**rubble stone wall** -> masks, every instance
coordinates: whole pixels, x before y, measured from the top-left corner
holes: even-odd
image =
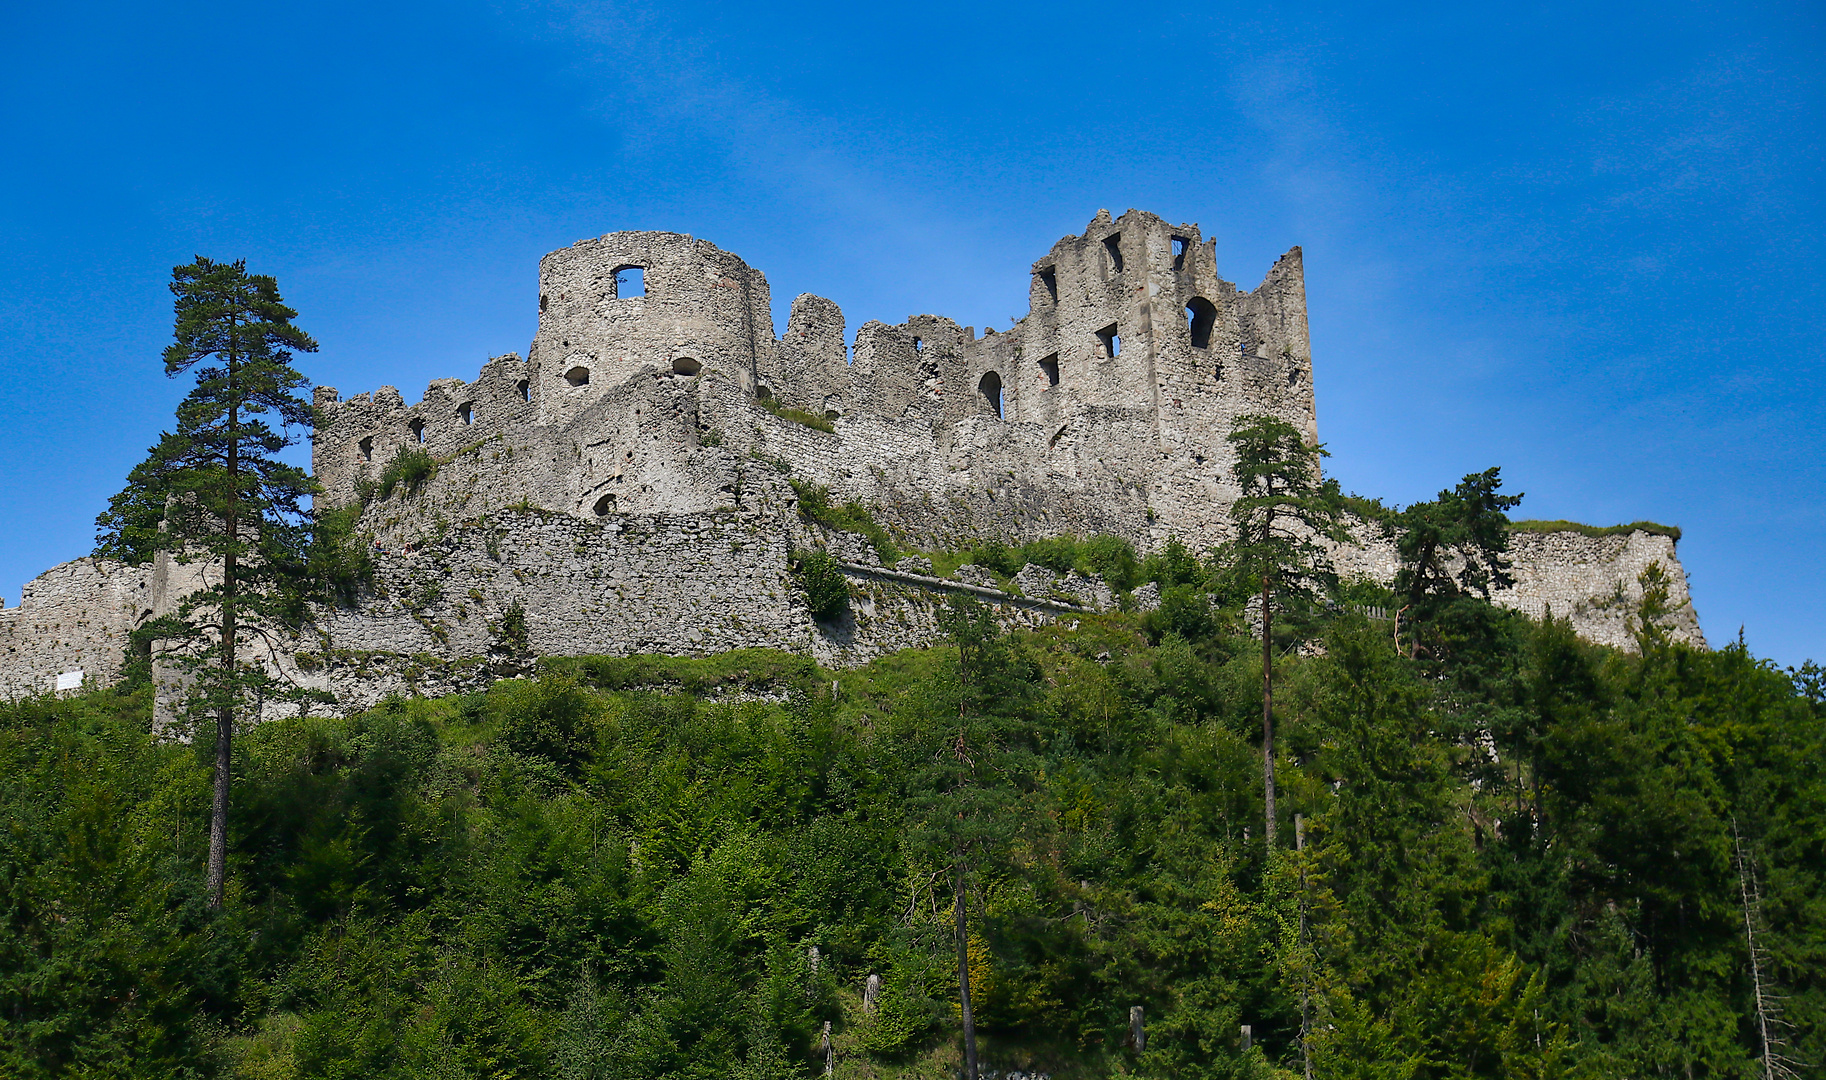
[[[523,663],[500,643],[500,618],[516,603],[525,611],[530,650],[542,654],[704,653],[768,645],[847,665],[936,637],[935,613],[948,591],[976,591],[1012,626],[1068,615],[1077,603],[1021,586],[1025,596],[880,565],[866,542],[809,530],[796,512],[795,483],[827,486],[834,501],[858,500],[905,541],[931,548],[1109,532],[1148,552],[1174,537],[1201,551],[1225,540],[1235,490],[1226,435],[1237,416],[1271,413],[1318,437],[1301,254],[1293,248],[1247,293],[1218,275],[1216,246],[1197,227],[1134,210],[1096,218],[1031,264],[1029,313],[1005,331],[978,330],[932,314],[862,324],[849,345],[844,314],[834,302],[806,293],[792,302],[785,334],[775,335],[766,276],[709,242],[670,232],[616,232],[551,253],[540,262],[539,326],[527,354],[492,358],[472,380],[437,379],[412,406],[390,385],[346,398],[319,387],[313,453],[320,508],[360,507],[358,529],[375,547],[379,584],[356,608],[325,610],[296,642],[268,657],[281,673],[358,708],[394,691],[440,692],[483,683]],[[47,571],[0,620],[0,694],[45,690],[63,670],[115,678],[131,627],[176,602],[195,575],[82,560]],[[1515,586],[1496,600],[1534,614],[1568,615],[1588,638],[1625,647],[1644,568],[1657,561],[1668,571],[1678,637],[1703,644],[1672,542],[1663,537],[1517,533]],[[792,552],[823,543],[844,562],[856,596],[849,613],[829,626],[811,620],[792,576]],[[1341,569],[1388,581],[1396,568],[1387,542],[1367,534],[1338,553]],[[388,465],[402,450],[428,454],[438,469],[420,489],[379,490]]]

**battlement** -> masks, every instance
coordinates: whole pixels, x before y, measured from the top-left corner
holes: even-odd
[[[450,472],[469,486],[462,514],[528,500],[581,517],[637,511],[689,513],[735,503],[753,459],[772,459],[844,496],[882,505],[900,529],[923,536],[985,531],[1012,539],[1058,531],[1110,531],[1150,547],[1174,535],[1193,543],[1217,542],[1227,528],[1229,423],[1242,413],[1274,412],[1317,436],[1300,251],[1292,250],[1247,294],[1217,274],[1215,250],[1197,228],[1132,209],[1117,220],[1101,210],[1081,235],[1062,238],[1031,269],[1029,314],[1005,332],[977,331],[935,314],[861,325],[849,348],[844,314],[833,301],[807,293],[793,300],[784,334],[775,336],[765,275],[707,241],[665,232],[615,232],[547,255],[541,262],[539,327],[525,363],[510,355],[491,361],[473,383],[437,379],[413,407],[388,387],[344,401],[322,389],[314,462],[330,503],[347,504],[401,446],[420,446],[447,464],[493,439],[486,468],[471,461]],[[825,419],[832,433],[809,431],[777,416],[779,405]]]

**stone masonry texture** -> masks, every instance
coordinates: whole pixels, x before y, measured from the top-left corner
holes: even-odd
[[[1109,532],[1148,552],[1175,537],[1198,551],[1226,540],[1235,490],[1226,435],[1236,416],[1268,412],[1318,438],[1301,250],[1292,249],[1247,293],[1217,275],[1215,246],[1197,228],[1133,210],[1116,219],[1104,212],[1031,264],[1029,314],[1006,331],[978,331],[933,314],[861,325],[850,338],[839,306],[809,293],[794,299],[784,333],[776,335],[765,275],[706,241],[665,232],[617,232],[548,254],[540,263],[539,326],[527,354],[491,359],[472,380],[436,379],[413,406],[391,385],[348,397],[320,386],[312,456],[323,508],[361,505],[359,530],[375,551],[377,583],[354,607],[325,609],[268,663],[293,681],[335,694],[340,710],[363,708],[391,692],[455,692],[525,669],[500,634],[509,608],[522,610],[533,655],[661,653],[699,655],[750,645],[789,649],[840,666],[932,640],[946,592],[971,591],[1012,625],[1062,618],[1114,602],[1103,583],[1025,571],[1010,593],[965,573],[941,582],[917,561],[885,568],[864,538],[809,527],[797,512],[794,482],[828,487],[833,503],[861,502],[902,541],[928,549]],[[206,567],[179,573],[83,558],[32,581],[18,607],[0,611],[0,694],[47,693],[60,673],[80,669],[91,682],[117,678],[131,629],[171,606]],[[1627,649],[1643,571],[1655,562],[1668,574],[1676,638],[1704,645],[1672,539],[1664,536],[1515,533],[1515,587],[1495,599],[1530,614],[1569,617],[1586,638]],[[795,551],[828,547],[852,582],[851,610],[829,624],[812,619],[794,576]],[[1340,569],[1388,581],[1396,568],[1391,547],[1363,530],[1363,542],[1337,551]],[[418,491],[377,489],[388,463],[404,450],[435,457],[437,474]]]

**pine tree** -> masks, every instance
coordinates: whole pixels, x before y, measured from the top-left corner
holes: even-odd
[[[297,313],[283,303],[273,277],[247,274],[244,261],[222,264],[201,257],[175,269],[170,287],[175,297],[174,343],[163,352],[167,377],[194,370],[196,384],[176,411],[176,430],[165,432],[98,520],[97,554],[142,564],[162,552],[178,563],[203,563],[204,586],[182,599],[153,629],[165,651],[192,678],[178,715],[194,724],[215,720],[215,758],[207,885],[212,907],[221,904],[225,878],[231,749],[236,715],[251,702],[276,694],[270,674],[246,643],[279,630],[287,612],[295,612],[296,578],[307,561],[310,531],[300,502],[316,489],[307,473],[277,457],[312,420],[311,405],[298,393],[309,384],[291,365],[293,352],[316,352],[314,339],[290,323]]]
[[[969,966],[970,882],[1000,858],[1016,835],[1022,780],[1036,769],[1029,744],[1031,731],[1023,717],[1038,693],[1033,676],[1002,634],[991,609],[968,595],[954,595],[938,616],[939,625],[957,648],[956,685],[942,688],[941,694],[956,693],[956,715],[939,722],[925,765],[912,776],[917,839],[932,858],[948,863],[953,893],[953,927],[967,1080],[978,1077],[975,1016]]]
[[[1336,481],[1322,478],[1320,464],[1326,452],[1320,444],[1308,444],[1300,431],[1285,421],[1265,414],[1237,417],[1227,438],[1237,456],[1233,474],[1242,490],[1230,513],[1236,535],[1223,552],[1233,575],[1259,585],[1263,681],[1262,712],[1266,844],[1272,849],[1276,835],[1276,790],[1274,770],[1273,679],[1273,616],[1277,604],[1309,603],[1336,581],[1325,543],[1349,540],[1342,521],[1342,500]]]

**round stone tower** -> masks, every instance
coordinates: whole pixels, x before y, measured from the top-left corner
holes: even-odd
[[[692,375],[706,368],[721,369],[752,392],[757,360],[774,343],[769,291],[764,275],[709,242],[678,233],[627,231],[585,240],[546,255],[540,266],[539,324],[530,354],[532,392],[543,423],[565,423],[630,376],[648,368]]]

